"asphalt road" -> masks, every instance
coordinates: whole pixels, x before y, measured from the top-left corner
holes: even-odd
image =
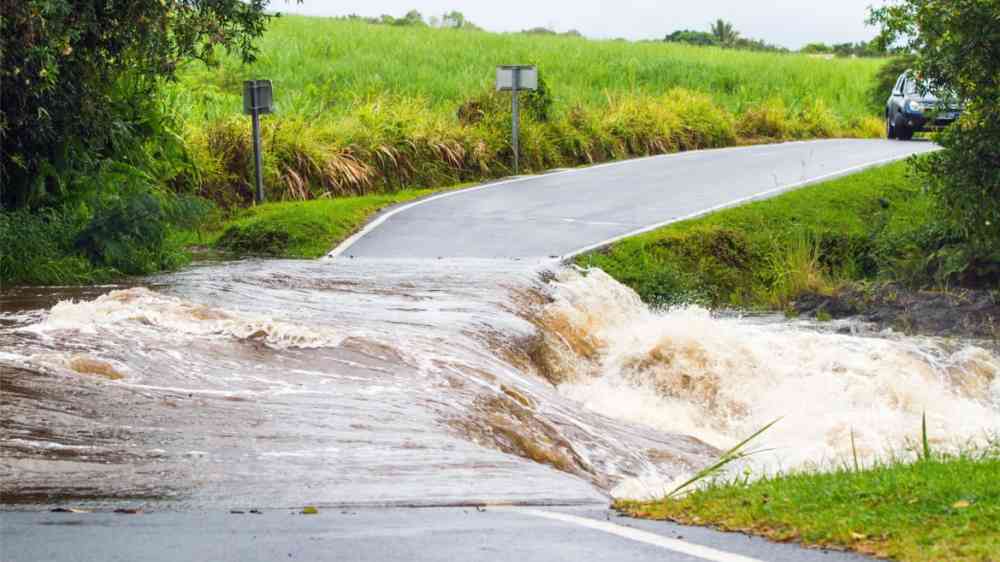
[[[597,507],[589,509],[524,508],[322,509],[315,515],[302,515],[292,510],[265,510],[263,514],[197,513],[166,512],[131,515],[100,513],[0,513],[0,562],[78,561],[83,562],[272,561],[285,560],[333,561],[472,561],[549,562],[570,561],[753,562],[852,562],[866,559],[850,554],[809,550],[750,537],[664,523],[626,519]]]
[[[354,257],[389,258],[563,258],[620,237],[752,199],[761,198],[937,148],[927,141],[849,140],[824,140],[690,152],[651,157],[514,179],[444,194],[389,210],[330,254]]]
[[[584,560],[766,562],[844,562],[863,559],[849,554],[822,552],[704,529],[620,518],[601,505],[590,508],[521,508],[321,509],[318,515],[302,515],[291,509],[271,509],[260,515],[217,512],[169,512],[140,514],[20,512],[0,512],[0,562],[43,561],[309,560],[422,561],[457,560],[536,561]],[[749,200],[762,197],[936,148],[932,143],[867,140],[831,140],[694,152],[648,158],[509,180],[437,196],[387,211],[330,255],[387,258],[510,258],[565,257],[640,231]]]

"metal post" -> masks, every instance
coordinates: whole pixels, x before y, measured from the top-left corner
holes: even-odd
[[[262,162],[259,113],[255,103],[252,112],[253,146],[255,161],[256,191],[256,203],[260,204],[264,202],[264,191],[262,173]]]
[[[519,112],[518,95],[520,87],[520,68],[515,68],[512,73],[513,84],[512,93],[512,138],[513,160],[514,175],[519,175]]]

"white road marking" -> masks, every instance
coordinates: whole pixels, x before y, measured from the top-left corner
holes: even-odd
[[[677,539],[673,539],[649,532],[608,522],[556,512],[522,508],[509,508],[510,511],[568,523],[604,532],[631,540],[648,544],[676,552],[714,562],[763,562],[758,559],[740,555]]]
[[[671,224],[695,218],[758,199],[761,199],[784,192],[867,169],[909,158],[913,153],[900,156],[896,156],[847,168],[818,176],[802,181],[783,185],[724,203],[710,207],[685,215],[640,228],[612,238],[583,247],[559,257],[557,261],[567,261],[582,254],[604,247],[627,238],[655,230]]]
[[[618,222],[602,221],[591,221],[583,220],[572,218],[562,218],[561,220],[564,222],[580,224],[600,226],[634,226],[633,224],[627,223]]]
[[[583,167],[567,169],[547,174],[521,176],[510,179],[458,190],[446,192],[406,204],[393,209],[377,217],[353,235],[346,239],[325,256],[328,258],[335,258],[341,255],[352,245],[393,216],[416,206],[445,198],[489,188],[536,179],[555,174],[570,174],[607,167],[625,165],[638,160],[657,159],[676,159],[688,156],[696,152],[702,154],[709,152],[736,151],[749,151],[758,150],[762,147],[768,147],[774,145],[765,144],[695,151],[664,154],[616,161]],[[824,141],[813,141],[794,141],[780,144],[784,145],[805,144]]]

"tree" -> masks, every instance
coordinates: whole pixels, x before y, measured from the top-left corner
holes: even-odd
[[[407,12],[402,18],[396,19],[393,23],[393,25],[402,26],[425,26],[426,24],[421,13],[414,9]]]
[[[810,54],[824,54],[831,53],[834,49],[824,43],[810,43],[801,48],[800,51],[801,53]]]
[[[0,84],[0,136],[3,154],[0,158],[1,205],[9,209],[52,200],[68,189],[66,177],[114,157],[117,150],[143,135],[148,120],[137,112],[150,108],[150,100],[161,80],[172,79],[180,63],[194,59],[211,62],[217,49],[223,48],[250,62],[257,52],[252,41],[263,33],[268,16],[263,12],[269,0],[0,0]]]
[[[665,42],[685,43],[694,45],[707,46],[717,45],[718,41],[712,33],[700,31],[688,30],[678,30],[664,37]]]
[[[458,11],[452,11],[443,15],[441,20],[442,24],[442,27],[451,28],[456,28],[456,29],[464,27],[466,23],[465,17],[463,13]]]
[[[912,69],[928,88],[943,96],[957,96],[965,105],[964,113],[957,123],[938,136],[938,142],[945,148],[921,160],[918,168],[945,209],[947,226],[965,241],[971,253],[996,265],[996,249],[1000,243],[1000,0],[904,0],[871,11],[869,21],[882,27],[877,40],[878,47],[914,55]]]
[[[731,46],[735,43],[739,36],[739,32],[735,30],[733,24],[720,18],[710,26],[710,32],[715,38],[718,44],[726,47]]]

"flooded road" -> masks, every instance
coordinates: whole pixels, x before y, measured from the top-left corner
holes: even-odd
[[[783,418],[758,444],[772,451],[754,457],[747,469],[757,472],[841,461],[851,450],[851,435],[863,460],[901,450],[919,434],[921,414],[926,411],[932,440],[941,448],[985,440],[1000,430],[1000,360],[981,344],[868,332],[854,324],[813,325],[768,318],[719,317],[697,308],[658,312],[648,310],[633,293],[604,274],[529,260],[342,260],[254,261],[205,265],[131,286],[70,290],[28,290],[4,294],[0,319],[0,485],[8,505],[156,503],[168,508],[328,505],[446,505],[491,502],[569,504],[657,494],[771,420]]]

